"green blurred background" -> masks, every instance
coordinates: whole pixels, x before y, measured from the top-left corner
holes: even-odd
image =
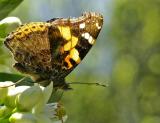
[[[96,86],[80,85],[74,85],[72,91],[68,91],[63,94],[62,101],[67,111],[69,117],[67,123],[160,123],[160,0],[25,0],[7,16],[15,16],[20,18],[23,23],[34,21],[45,21],[55,17],[79,17],[83,11],[93,11],[100,12],[104,17],[104,25],[95,45],[87,55],[81,64],[67,77],[67,81],[94,82],[101,82],[109,85],[105,88]],[[0,44],[0,72],[17,73],[12,67],[13,60],[8,50],[4,46],[2,41]]]

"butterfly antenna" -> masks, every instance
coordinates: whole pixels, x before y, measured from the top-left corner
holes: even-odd
[[[76,84],[89,85],[94,85],[98,86],[107,87],[107,85],[106,84],[102,84],[97,82],[93,83],[88,83],[84,82],[86,83],[82,82],[71,82],[67,84]]]
[[[16,85],[20,83],[28,77],[24,77],[22,78],[14,83],[13,83],[6,85],[0,85],[0,88],[5,88]],[[4,81],[4,83],[5,83],[5,82]]]

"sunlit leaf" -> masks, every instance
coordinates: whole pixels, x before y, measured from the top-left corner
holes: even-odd
[[[7,35],[9,33],[19,26],[20,25],[22,24],[20,19],[16,17],[8,17],[4,18],[4,19],[0,21],[0,37],[2,41],[4,40],[3,37],[4,39]]]
[[[0,82],[9,81],[16,82],[23,78],[24,76],[16,74],[13,74],[0,72]],[[32,81],[33,82],[30,78],[29,78],[27,78],[25,79],[17,85],[22,85],[20,84],[25,85],[23,84],[28,85],[33,85]]]
[[[0,0],[0,20],[4,18],[12,11],[24,0]]]

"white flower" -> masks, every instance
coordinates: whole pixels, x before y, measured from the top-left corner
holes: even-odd
[[[10,123],[37,123],[37,118],[34,114],[30,113],[26,112],[28,113],[24,112],[26,113],[22,112],[24,113],[17,112],[13,114],[12,114],[10,118],[9,119]]]
[[[0,25],[5,24],[10,24],[15,23],[19,25],[21,25],[22,24],[19,18],[15,17],[8,17],[0,21]]]
[[[34,106],[39,102],[43,100],[43,94],[41,88],[38,86],[33,86],[25,90],[21,93],[18,95],[17,96],[15,102],[16,100],[16,106],[18,111],[31,111]]]
[[[53,84],[51,81],[50,85],[49,85],[46,87],[44,87],[40,86],[41,89],[43,93],[43,95],[41,95],[41,102],[40,100],[34,108],[33,106],[32,112],[35,113],[40,113],[44,111],[45,106],[49,99],[52,93],[53,88]]]
[[[17,97],[17,95],[21,94],[23,92],[27,89],[31,87],[29,86],[19,86],[17,87],[13,87],[8,89],[8,92],[6,97],[4,101],[4,103],[6,106],[14,108],[16,105],[15,101]]]
[[[0,104],[3,104],[6,97],[8,93],[8,90],[12,88],[14,88],[14,86],[13,86],[6,88],[4,86],[12,85],[13,83],[14,82],[7,81],[5,82],[0,82]]]
[[[53,89],[53,83],[51,82],[47,87],[43,87],[38,85],[34,86],[19,86],[17,87],[13,86],[6,88],[0,88],[0,92],[2,93],[0,96],[0,101],[3,102],[3,106],[0,107],[0,121],[1,123],[1,119],[8,120],[9,120],[10,123],[62,123],[63,120],[63,123],[67,120],[67,116],[63,106],[59,103],[53,103],[47,104],[48,101],[52,93]],[[7,117],[9,119],[6,119],[6,115]]]
[[[45,114],[49,115],[47,116],[49,117],[53,120],[51,121],[55,121],[52,123],[62,123],[62,121],[65,122],[67,120],[68,116],[66,114],[64,107],[63,108],[62,104],[58,103],[49,103],[51,104],[47,104],[45,110]]]

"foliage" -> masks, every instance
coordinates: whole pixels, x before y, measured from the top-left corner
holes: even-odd
[[[0,105],[1,103],[0,110],[0,122],[3,123],[3,122],[8,123],[45,123],[50,123],[65,122],[67,118],[64,108],[61,104],[57,103],[52,103],[46,104],[48,101],[52,93],[53,87],[53,83],[49,83],[51,84],[46,87],[38,86],[39,85],[33,86],[19,86],[17,87],[13,86],[15,85],[4,88],[0,88],[0,94],[1,92],[0,99]],[[13,84],[12,82],[0,82],[0,85],[6,85]]]
[[[4,18],[12,11],[24,0],[0,0],[0,20]]]
[[[160,3],[158,0],[153,1],[151,0],[140,0],[142,1],[126,0],[122,1],[116,0],[115,3],[115,7],[111,25],[111,40],[114,41],[116,49],[116,55],[114,65],[113,67],[112,80],[114,83],[114,91],[119,93],[114,96],[115,100],[114,101],[117,105],[115,106],[119,114],[117,114],[120,118],[116,123],[126,123],[130,122],[151,123],[151,119],[158,115],[160,117],[159,112],[160,114],[159,105],[160,99],[159,97],[160,93],[159,89],[160,85],[159,81],[160,79],[160,45],[160,24],[159,26],[160,18],[160,8],[158,7]],[[158,118],[156,122],[160,122]],[[150,119],[147,120],[149,115]]]
[[[13,82],[17,81],[23,77],[23,76],[15,74],[3,73],[1,71],[0,76],[0,82],[7,81],[13,81]]]
[[[8,59],[9,61],[8,55],[5,50],[3,46],[3,43],[4,39],[8,33],[9,33],[15,28],[21,24],[21,22],[19,18],[13,17],[6,17],[9,13],[13,11],[22,1],[23,0],[0,0],[0,19],[3,19],[1,20],[0,21],[0,48],[1,46],[0,51],[0,58],[1,56],[0,64],[0,68],[1,66],[0,72],[10,71],[12,69],[8,67],[7,68]],[[1,73],[1,74],[0,76],[1,76],[1,80],[3,81],[5,79],[9,79],[10,76],[7,76],[10,74]],[[15,74],[15,78],[18,77]],[[14,76],[13,74],[12,77],[10,78],[14,78],[13,76]],[[4,18],[5,17],[7,18]]]

